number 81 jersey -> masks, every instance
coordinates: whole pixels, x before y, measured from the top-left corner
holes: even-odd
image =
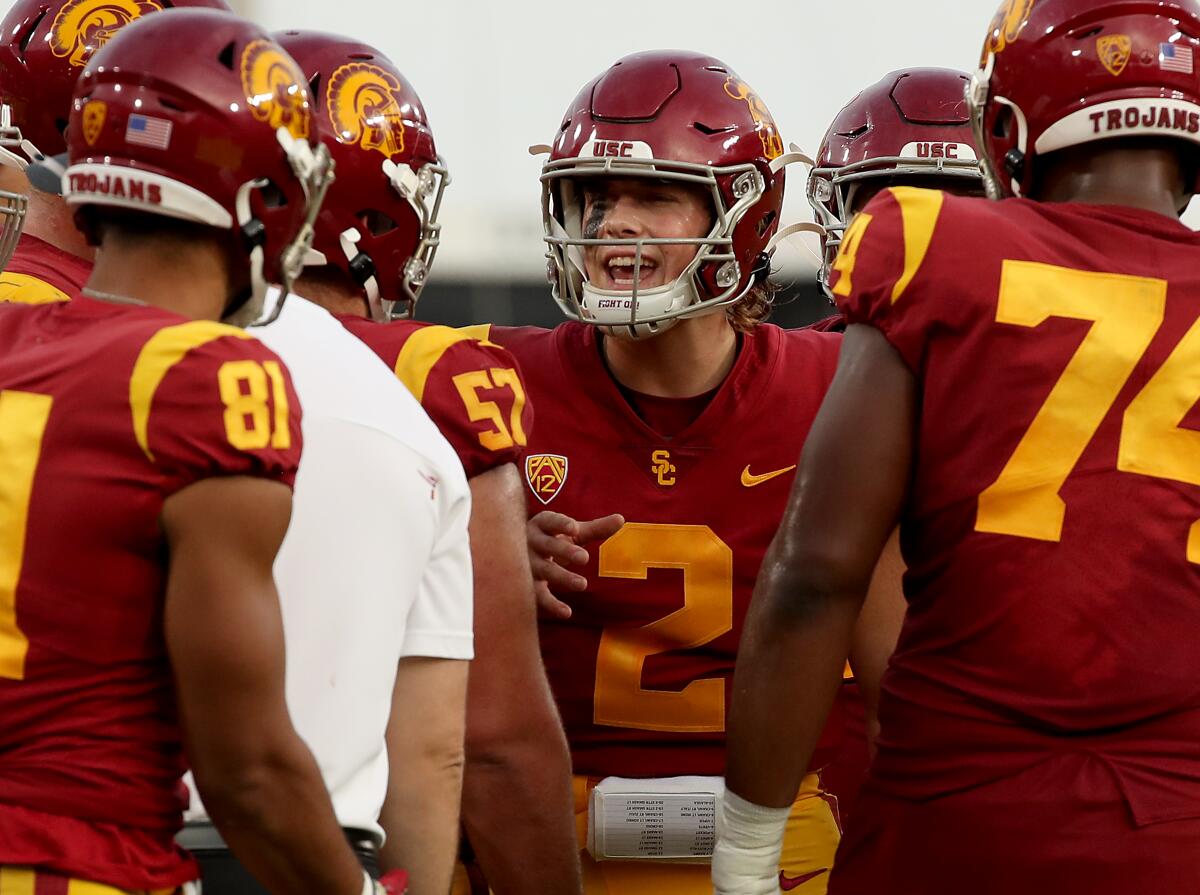
[[[830,285],[849,321],[878,328],[917,378],[919,412],[913,478],[901,524],[909,613],[886,679],[879,756],[873,774],[897,794],[926,798],[1016,773],[1053,749],[1093,749],[1115,774],[1138,822],[1197,814],[1200,795],[1200,462],[1200,237],[1174,219],[1143,210],[1092,205],[970,199],[897,187],[878,195],[854,221],[845,237]]]
[[[192,483],[211,476],[253,476],[292,485],[300,454],[299,405],[279,358],[242,330],[210,321],[192,321],[157,308],[113,305],[82,297],[67,302],[36,305],[0,303],[0,719],[0,865],[44,866],[133,890],[171,889],[196,875],[194,865],[172,842],[185,805],[180,786],[184,760],[163,628],[167,548],[159,519],[165,499]]]
[[[553,330],[491,327],[489,337],[510,349],[519,359],[540,420],[523,461],[531,514],[547,508],[584,520],[619,511],[628,524],[601,545],[589,545],[588,592],[567,597],[574,611],[570,620],[542,622],[541,641],[547,672],[563,718],[577,775],[651,777],[724,773],[726,720],[735,655],[757,572],[783,512],[800,449],[834,370],[840,335],[781,329],[766,324],[745,335],[732,371],[699,418],[674,438],[666,439],[644,423],[629,406],[605,368],[593,327],[567,322]]]

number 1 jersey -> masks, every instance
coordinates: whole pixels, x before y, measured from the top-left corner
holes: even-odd
[[[1084,749],[1106,764],[1138,824],[1200,815],[1200,430],[1200,237],[1172,218],[1131,208],[959,198],[933,191],[897,187],[878,195],[848,229],[831,284],[849,321],[879,328],[918,380],[919,409],[912,484],[903,511],[901,533],[909,611],[886,678],[875,782],[893,795],[924,798],[976,786],[1020,772],[1051,753]]]
[[[571,745],[575,773],[597,776],[659,777],[692,774],[721,775],[725,765],[725,724],[736,652],[755,579],[786,503],[800,450],[836,365],[840,335],[761,326],[744,336],[733,368],[700,417],[673,438],[664,438],[640,419],[617,388],[600,355],[595,328],[569,322],[553,329],[491,327],[489,336],[517,356],[539,418],[523,462],[531,514],[547,508],[584,520],[619,511],[628,523],[605,543],[589,545],[588,592],[566,597],[575,612],[568,621],[544,621],[540,630],[543,656]],[[841,718],[833,719],[825,746],[836,745]],[[813,764],[825,762],[827,749]]]

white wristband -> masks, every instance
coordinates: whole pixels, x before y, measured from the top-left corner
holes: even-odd
[[[715,895],[776,895],[779,891],[779,863],[785,830],[790,808],[769,808],[746,801],[726,788],[722,801],[717,840],[714,848],[712,864],[712,879]]]

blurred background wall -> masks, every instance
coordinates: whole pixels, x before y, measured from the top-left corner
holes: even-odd
[[[415,4],[388,0],[234,0],[235,9],[270,29],[303,28],[346,34],[375,45],[392,59],[419,92],[453,179],[443,206],[443,244],[417,314],[422,319],[457,324],[482,321],[553,324],[562,319],[546,287],[538,176],[542,159],[527,154],[529,144],[550,142],[565,108],[581,86],[622,55],[646,49],[681,48],[705,52],[725,61],[764,98],[787,142],[796,142],[811,155],[837,111],[862,88],[897,68],[934,65],[972,71],[998,0],[829,0],[644,0],[604,3],[462,0]],[[817,240],[807,235],[786,242],[776,254],[777,279],[787,287],[774,320],[792,326],[825,316],[830,309],[815,285]],[[802,166],[791,167],[782,224],[812,219],[804,193]]]

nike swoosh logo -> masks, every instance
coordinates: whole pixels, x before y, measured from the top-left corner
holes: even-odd
[[[779,877],[779,884],[782,891],[792,891],[804,883],[816,878],[828,872],[828,868],[822,868],[815,871],[805,873],[795,877],[788,877],[785,872],[781,870]]]
[[[747,488],[753,487],[787,473],[797,468],[794,464],[785,468],[758,475],[751,474],[749,464],[743,470],[741,474],[741,484]]]

